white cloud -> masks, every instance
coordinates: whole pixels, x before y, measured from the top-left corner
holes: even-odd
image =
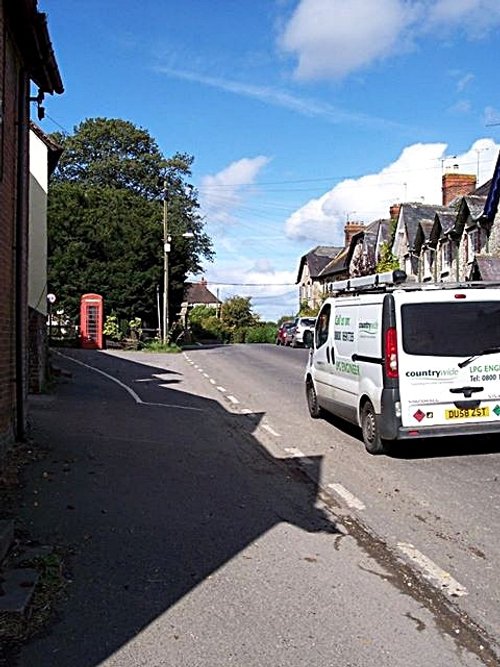
[[[230,261],[219,261],[207,270],[206,275],[211,292],[217,294],[221,300],[237,295],[252,297],[252,304],[254,311],[260,314],[262,319],[276,320],[283,315],[298,312],[298,289],[295,285],[296,271],[274,270],[271,259],[260,259],[255,261],[247,257],[242,256]]]
[[[284,50],[298,54],[296,76],[301,79],[332,77],[340,77],[367,64],[384,57],[400,46],[399,39],[401,33],[411,20],[413,12],[399,0],[378,0],[372,3],[365,0],[301,0],[294,14],[286,27],[281,39],[281,44]]]
[[[190,71],[164,65],[156,69],[160,72],[171,77],[215,88],[232,94],[257,100],[264,104],[287,109],[302,116],[320,118],[330,123],[337,124],[344,123],[382,128],[407,129],[403,124],[366,114],[344,110],[326,102],[312,98],[302,97],[272,86],[250,84],[222,77],[209,76],[196,71]]]
[[[455,28],[460,28],[469,36],[475,38],[481,38],[500,22],[500,6],[497,0],[439,0],[429,3],[428,16],[428,23],[431,28],[445,29],[449,31]]]
[[[486,125],[500,125],[500,111],[493,107],[489,106],[484,109],[484,121]]]
[[[459,114],[465,114],[470,112],[472,108],[471,102],[468,100],[460,100],[450,107],[449,107],[448,111],[452,113]]]
[[[202,178],[199,191],[201,207],[204,215],[206,215],[209,224],[217,223],[223,225],[232,223],[232,215],[243,201],[248,186],[254,184],[260,171],[269,163],[270,158],[263,156],[259,156],[252,158],[243,158],[232,163],[215,175],[208,175]]]
[[[459,92],[463,92],[468,85],[475,79],[474,75],[470,73],[463,75],[458,81],[457,84],[457,91]]]
[[[486,35],[500,24],[500,3],[495,0],[351,0],[301,0],[284,29],[279,40],[280,48],[297,56],[296,78],[303,79],[339,78],[389,56],[393,56],[409,48],[425,35],[434,34],[442,38],[443,32],[450,36],[459,32],[477,40]]]
[[[404,149],[396,161],[384,168],[379,173],[367,175],[357,179],[346,179],[321,197],[311,200],[291,215],[285,223],[286,234],[289,238],[327,244],[343,245],[343,229],[347,218],[368,223],[378,218],[388,218],[390,204],[405,201],[414,201],[435,204],[441,204],[441,178],[443,169],[457,168],[461,173],[479,173],[478,185],[485,182],[492,174],[500,146],[490,139],[480,139],[474,143],[468,151],[456,156],[446,156],[447,145],[443,143],[429,144],[415,144]]]

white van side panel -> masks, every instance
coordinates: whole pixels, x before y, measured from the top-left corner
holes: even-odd
[[[360,376],[360,365],[351,358],[356,350],[356,335],[358,324],[358,303],[347,303],[337,300],[332,323],[335,355],[335,376],[332,380],[334,387],[334,400],[340,404],[357,410],[358,403]]]
[[[362,304],[358,309],[357,334],[357,353],[361,358],[358,364],[360,368],[359,394],[360,398],[366,395],[372,403],[376,412],[381,413],[381,399],[383,383],[382,346],[382,302]]]

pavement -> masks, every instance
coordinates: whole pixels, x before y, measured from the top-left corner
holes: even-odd
[[[164,612],[262,534],[283,520],[310,532],[322,531],[335,534],[337,530],[329,517],[315,507],[315,485],[298,478],[296,470],[275,466],[251,435],[256,419],[228,414],[216,401],[182,390],[184,362],[180,355],[152,355],[129,354],[126,360],[90,351],[71,350],[53,359],[60,371],[54,393],[32,398],[30,408],[30,434],[36,446],[47,450],[47,456],[25,469],[24,506],[19,517],[33,539],[62,548],[69,555],[67,564],[70,580],[66,600],[60,604],[49,628],[22,649],[15,667],[87,667],[101,664]]]

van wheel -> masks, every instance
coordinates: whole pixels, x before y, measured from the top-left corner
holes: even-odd
[[[314,386],[313,381],[309,380],[306,385],[306,394],[308,407],[310,415],[313,419],[318,419],[322,417],[323,411],[319,405],[316,392]]]
[[[387,452],[387,444],[381,439],[378,428],[376,416],[372,403],[370,401],[366,401],[361,410],[361,425],[363,440],[366,450],[371,454],[382,454]]]

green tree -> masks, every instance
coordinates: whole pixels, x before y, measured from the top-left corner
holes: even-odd
[[[376,266],[376,273],[382,273],[388,271],[394,270],[399,268],[399,262],[395,256],[393,255],[391,245],[387,242],[381,243],[380,258]]]
[[[299,311],[298,315],[306,317],[309,316],[313,317],[317,315],[319,311],[319,306],[314,308],[309,306],[307,301],[302,301],[304,302],[301,302]]]
[[[252,312],[251,297],[233,296],[225,300],[222,305],[221,314],[221,319],[224,325],[230,330],[242,327],[251,326],[255,324],[259,319],[257,315]]]
[[[391,221],[389,231],[389,239],[381,244],[380,255],[379,260],[376,265],[375,271],[378,273],[394,270],[399,268],[399,262],[392,251],[392,247],[397,225],[397,219],[392,218]]]
[[[156,322],[156,292],[162,282],[163,268],[163,198],[168,202],[168,229],[173,238],[169,256],[170,318],[178,312],[183,296],[186,273],[200,273],[202,259],[211,260],[213,256],[211,240],[204,231],[204,221],[200,215],[196,189],[189,183],[193,157],[179,153],[168,159],[161,154],[155,141],[147,132],[124,120],[96,118],[86,120],[76,128],[73,135],[52,135],[64,150],[49,190],[48,225],[49,242],[48,273],[50,289],[58,295],[58,301],[72,317],[77,315],[80,295],[86,292],[97,292],[103,295],[107,310],[113,309],[119,318],[139,317],[152,324]],[[193,234],[193,239],[181,238],[184,231]]]

